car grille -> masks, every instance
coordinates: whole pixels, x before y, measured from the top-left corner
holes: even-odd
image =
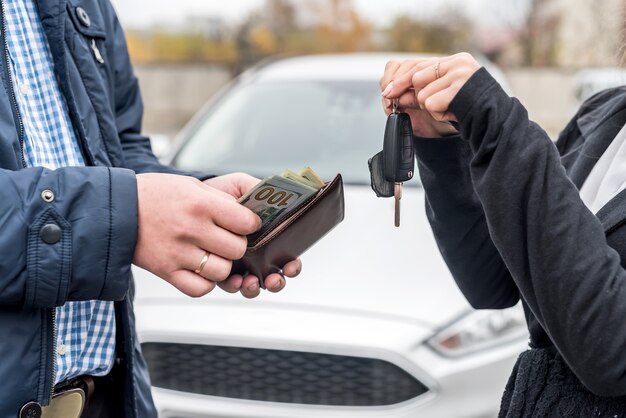
[[[349,406],[377,406],[394,404],[411,399],[425,393],[428,389],[420,382],[400,368],[384,360],[315,353],[248,348],[170,343],[144,343],[142,347],[150,372],[153,385],[160,388],[205,395],[261,401],[318,405]]]

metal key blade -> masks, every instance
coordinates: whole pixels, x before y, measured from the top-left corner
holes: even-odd
[[[400,201],[402,197],[402,183],[395,183],[394,188],[395,211],[394,223],[396,227],[400,227]]]

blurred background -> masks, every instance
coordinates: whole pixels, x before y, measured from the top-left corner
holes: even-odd
[[[229,79],[260,60],[269,56],[337,52],[389,51],[446,54],[461,51],[480,52],[500,66],[507,75],[512,91],[529,109],[531,117],[554,136],[566,121],[582,96],[588,95],[595,85],[623,81],[614,71],[579,72],[583,69],[618,66],[622,60],[620,43],[624,29],[624,0],[508,0],[439,0],[430,2],[411,0],[378,1],[358,0],[231,0],[227,2],[186,0],[113,0],[126,31],[131,54],[141,83],[146,104],[145,129],[149,132],[173,136],[204,102]]]
[[[528,335],[521,305],[499,310],[474,310],[462,296],[441,257],[426,218],[424,193],[417,176],[403,186],[401,228],[393,227],[393,199],[377,199],[369,186],[368,158],[381,149],[385,124],[378,83],[386,61],[470,51],[554,139],[583,99],[604,88],[625,84],[626,73],[621,69],[626,0],[439,0],[428,2],[413,0],[370,1],[366,0],[113,0],[126,33],[145,103],[144,131],[152,136],[154,150],[179,168],[217,174],[243,170],[260,178],[311,165],[326,182],[342,173],[345,198],[345,220],[303,255],[304,271],[278,294],[264,292],[253,301],[219,291],[198,299],[185,297],[161,279],[135,267],[137,329],[152,379],[154,398],[162,418],[383,418],[495,418],[503,389],[519,353],[528,347]]]

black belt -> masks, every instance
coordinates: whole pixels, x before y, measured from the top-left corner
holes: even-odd
[[[57,384],[54,389],[54,394],[59,394],[72,389],[82,389],[88,402],[93,395],[95,390],[95,382],[94,377],[90,376],[78,376],[80,377],[73,378],[67,381]]]

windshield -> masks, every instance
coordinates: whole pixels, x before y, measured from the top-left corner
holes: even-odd
[[[213,106],[209,110],[187,139],[175,159],[174,164],[184,169],[219,174],[237,171],[244,171],[261,178],[280,173],[287,168],[297,171],[304,166],[310,166],[326,181],[331,180],[337,173],[341,173],[346,183],[357,184],[369,184],[368,159],[381,149],[386,118],[381,107],[381,97],[377,82],[293,81],[276,83],[254,83],[237,86]]]

